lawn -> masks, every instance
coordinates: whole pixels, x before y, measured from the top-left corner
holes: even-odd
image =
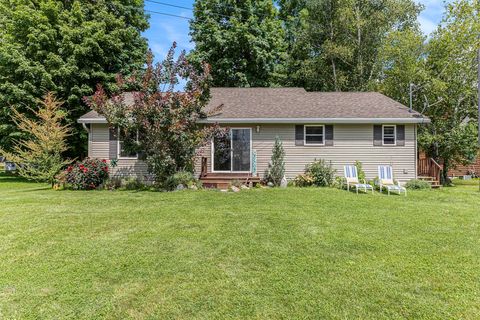
[[[477,186],[461,186],[436,190],[410,192],[408,196],[358,195],[334,189],[249,190],[238,193],[224,193],[212,191],[186,191],[167,193],[115,191],[81,192],[49,190],[48,186],[0,176],[0,319],[228,319],[238,318],[261,319],[304,319],[308,318],[347,319],[478,319],[480,314],[480,194]]]

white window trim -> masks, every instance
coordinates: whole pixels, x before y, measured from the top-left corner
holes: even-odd
[[[223,170],[215,170],[214,166],[214,139],[211,140],[211,172],[214,173],[252,173],[252,151],[253,147],[252,142],[252,134],[253,132],[251,127],[231,127],[229,132],[230,136],[230,142],[231,144],[232,134],[232,130],[236,130],[236,129],[240,130],[242,129],[249,130],[250,132],[250,170],[248,171],[234,171],[233,168],[233,149],[231,148],[230,154],[231,158],[230,160],[231,166],[231,170],[227,171]]]
[[[121,143],[120,136],[120,128],[117,128],[118,139],[117,140],[117,159],[122,160],[138,160],[139,157],[138,152],[135,157],[123,157],[121,156],[121,152],[120,141]],[[139,133],[137,129],[136,135],[137,135],[136,140],[137,144],[139,140]]]
[[[304,125],[304,146],[325,146],[325,125]],[[307,138],[306,129],[308,127],[322,127],[323,133],[321,136],[322,136],[322,143],[307,143],[307,141],[306,136]],[[318,134],[317,136],[319,136]]]
[[[397,126],[395,125],[382,125],[382,146],[396,146],[397,144]],[[394,134],[393,132],[394,139],[394,143],[392,144],[385,144],[384,132],[384,128],[387,127],[393,127],[394,129]]]

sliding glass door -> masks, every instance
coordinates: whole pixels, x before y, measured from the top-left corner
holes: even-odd
[[[213,172],[251,172],[251,128],[235,128],[230,130],[230,134],[228,136],[221,138],[216,138],[213,143],[213,150],[212,154],[213,158]]]

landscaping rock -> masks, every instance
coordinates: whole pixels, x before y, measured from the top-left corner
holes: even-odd
[[[236,192],[240,192],[240,188],[236,187],[237,186],[233,186],[229,189],[231,189],[231,191]]]
[[[280,187],[283,188],[287,188],[288,184],[288,182],[285,176],[284,175],[281,181]]]
[[[186,189],[184,188],[186,187],[182,184],[179,184],[176,189],[178,191]]]
[[[240,189],[241,188],[243,190],[249,190],[250,188],[249,187],[245,185],[241,185]]]
[[[269,187],[274,187],[274,184],[272,182],[268,182],[267,185]]]

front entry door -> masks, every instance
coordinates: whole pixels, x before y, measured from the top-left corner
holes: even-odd
[[[213,144],[213,172],[251,172],[251,128],[232,128],[228,136],[220,139],[216,138]]]

